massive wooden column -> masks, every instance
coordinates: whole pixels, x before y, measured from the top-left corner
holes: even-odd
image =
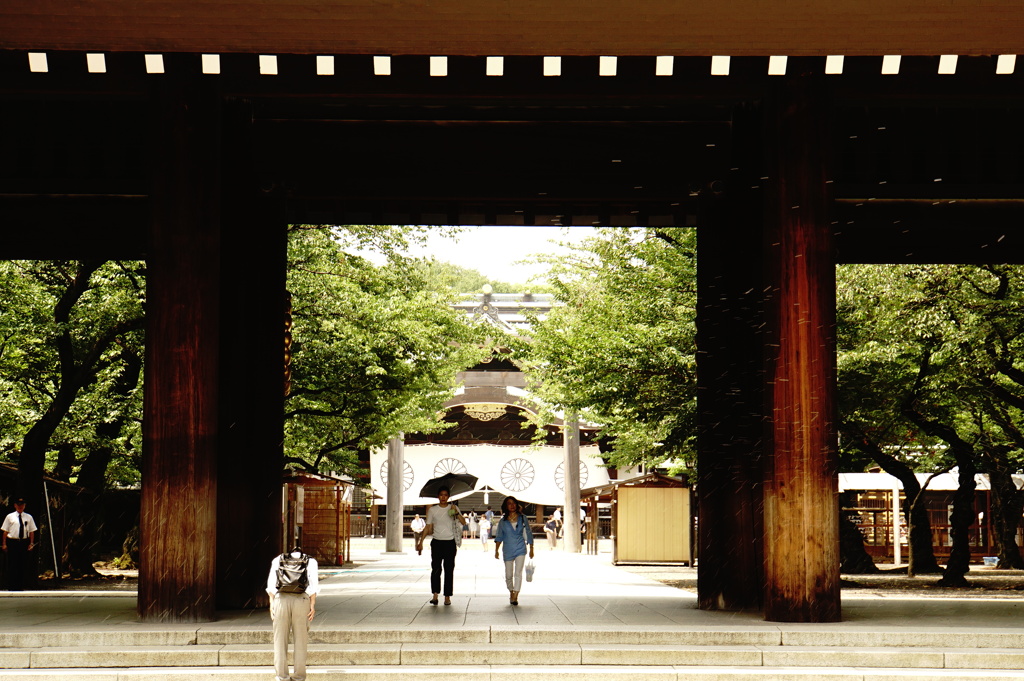
[[[787,79],[766,103],[766,269],[769,278],[767,310],[768,329],[766,399],[769,418],[764,490],[765,520],[765,616],[769,621],[826,622],[840,620],[839,559],[835,416],[835,276],[830,224],[826,212],[826,182],[824,150],[828,148],[827,103],[819,83],[807,76]]]
[[[220,414],[217,505],[217,605],[219,609],[247,608],[267,604],[265,585],[271,559],[281,551],[281,492],[282,488],[286,291],[287,225],[284,212],[271,187],[260,188],[252,171],[251,105],[234,100],[224,104],[223,176],[224,180],[222,272]]]
[[[760,174],[760,121],[757,110],[738,110],[734,126],[737,168],[732,177],[712,184],[703,191],[697,233],[698,242],[697,393],[698,415],[698,602],[701,609],[760,609],[763,595],[763,511],[762,500],[763,372],[762,214],[760,196],[753,188]]]
[[[150,152],[155,172],[152,203],[153,211],[147,267],[147,332],[144,400],[140,570],[138,608],[142,620],[172,622],[208,621],[213,620],[217,540],[216,471],[220,282],[220,123],[219,98],[194,81],[180,80],[169,74],[162,77],[155,108],[157,115]]]

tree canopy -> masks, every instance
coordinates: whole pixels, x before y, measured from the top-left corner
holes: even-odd
[[[454,393],[456,373],[478,362],[484,355],[481,334],[468,317],[451,309],[454,292],[434,268],[390,250],[386,264],[375,266],[363,257],[346,251],[331,229],[295,227],[290,231],[288,290],[292,293],[293,329],[292,389],[286,401],[285,448],[287,460],[309,468],[356,472],[358,453],[384,444],[401,432],[435,432],[447,426],[437,417],[445,400]]]
[[[891,266],[851,266],[839,269],[839,321],[840,434],[843,451],[872,459],[895,475],[901,468],[922,472],[936,472],[956,467],[960,476],[959,508],[954,500],[954,552],[950,560],[955,572],[966,573],[967,527],[974,521],[973,498],[975,471],[988,472],[992,484],[997,530],[1002,537],[1001,557],[1021,568],[1019,552],[1012,543],[1024,499],[1009,476],[1024,464],[1024,422],[1024,371],[1020,365],[1024,324],[1024,267],[1004,265],[957,265]]]
[[[633,229],[603,228],[596,236],[570,248],[570,254],[550,259],[549,282],[560,305],[544,318],[536,319],[528,338],[513,342],[534,391],[551,410],[574,413],[601,426],[609,460],[620,465],[677,463],[692,460],[694,452],[696,375],[695,370],[695,239],[693,230],[681,228],[653,228]]]
[[[474,363],[484,353],[473,325],[450,308],[452,293],[445,280],[423,262],[403,257],[403,250],[426,233],[426,228],[361,226],[339,228],[298,226],[291,229],[289,285],[293,303],[293,389],[287,402],[285,447],[288,460],[304,467],[358,473],[358,453],[410,428],[426,432],[444,427],[437,415],[454,388],[455,372]],[[0,460],[17,464],[19,493],[40,507],[44,474],[80,486],[72,513],[79,521],[69,540],[65,561],[75,575],[90,572],[95,533],[95,499],[108,485],[140,483],[145,288],[145,263],[114,261],[0,261],[0,286],[5,302],[0,318]],[[381,253],[385,262],[376,266],[357,252]]]
[[[23,494],[30,496],[41,491],[41,477],[46,467],[59,479],[76,480],[85,472],[88,486],[102,487],[106,479],[127,484],[138,481],[139,427],[141,420],[140,376],[143,340],[144,266],[141,262],[101,261],[10,261],[0,263],[0,286],[7,304],[0,318],[0,388],[4,397],[0,403],[0,446],[6,459],[18,462]]]

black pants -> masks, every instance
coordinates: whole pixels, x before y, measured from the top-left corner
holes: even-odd
[[[7,583],[9,591],[20,591],[24,589],[27,569],[29,539],[14,539],[7,537]]]
[[[442,566],[444,571],[444,587],[443,596],[450,597],[453,593],[453,573],[457,549],[455,540],[442,540],[432,539],[431,544],[431,593],[441,593],[441,578]]]

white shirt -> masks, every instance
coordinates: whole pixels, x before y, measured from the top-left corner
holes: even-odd
[[[417,517],[412,520],[410,527],[413,532],[421,532],[425,529],[426,521],[421,517]]]
[[[439,540],[455,540],[454,520],[448,513],[454,506],[449,503],[447,507],[443,508],[438,505],[432,506],[426,512],[428,526],[433,524],[432,533],[433,538]]]
[[[11,539],[18,539],[19,527],[19,513],[16,511],[7,515],[0,529]],[[24,529],[24,538],[28,539],[31,533],[38,529],[32,516],[26,512],[21,513]]]
[[[318,574],[318,564],[315,558],[309,557],[307,565],[307,572],[308,584],[305,593],[309,595],[317,594],[320,590]],[[280,563],[280,555],[273,559],[268,577],[266,590],[273,598],[277,593],[277,588],[276,584],[277,578],[276,574]]]

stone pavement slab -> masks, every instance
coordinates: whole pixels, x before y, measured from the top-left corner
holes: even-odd
[[[824,624],[794,624],[765,622],[760,612],[698,611],[696,595],[610,565],[608,554],[591,556],[538,549],[535,581],[523,585],[518,607],[508,605],[502,562],[493,558],[493,545],[485,552],[474,539],[466,541],[456,560],[455,593],[452,606],[429,605],[429,555],[383,553],[383,539],[357,542],[354,568],[325,568],[310,640],[325,643],[408,643],[438,641],[471,645],[489,642],[544,644],[706,644],[819,646],[824,645],[1024,648],[1024,598],[952,598],[843,593],[843,622]],[[159,624],[138,622],[134,592],[0,592],[0,622],[18,624],[0,627],[0,648],[38,648],[45,633],[49,645],[76,646],[118,645],[127,633],[139,645],[269,644],[270,621],[267,611],[222,611],[215,622],[195,624]]]

